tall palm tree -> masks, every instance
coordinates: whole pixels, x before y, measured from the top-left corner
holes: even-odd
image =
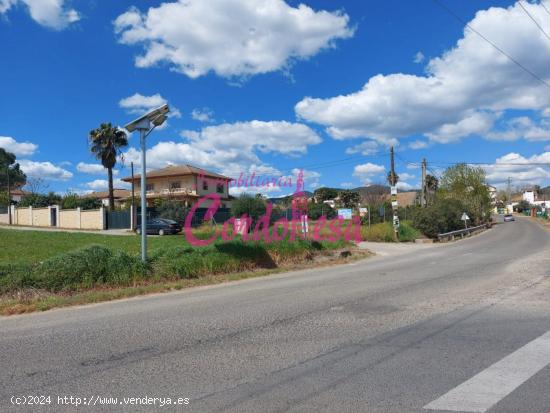
[[[90,131],[89,136],[90,150],[108,171],[109,209],[114,210],[113,175],[112,171],[116,163],[117,157],[121,152],[121,148],[128,145],[128,139],[126,133],[117,127],[113,127],[111,123],[102,123],[99,128]]]
[[[429,175],[426,175],[426,188],[427,204],[428,204],[432,203],[435,197],[435,194],[439,186],[439,182],[437,178],[435,176],[431,175],[427,174]]]

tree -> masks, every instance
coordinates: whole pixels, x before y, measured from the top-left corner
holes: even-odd
[[[3,148],[0,147],[0,189],[4,190],[5,188],[7,191],[8,177],[8,173],[9,175],[10,188],[18,188],[24,186],[27,178],[23,171],[20,169],[20,165],[16,161],[16,156],[12,153],[7,151]]]
[[[341,191],[339,194],[340,201],[345,208],[353,208],[357,207],[360,202],[360,196],[358,192],[352,191]]]
[[[128,139],[126,133],[117,127],[113,127],[111,123],[102,123],[99,128],[90,131],[89,135],[90,149],[96,158],[101,161],[102,165],[107,169],[108,173],[109,209],[115,210],[113,183],[113,169],[117,160],[117,156],[121,154],[121,148],[128,146]]]
[[[435,195],[438,189],[439,185],[439,180],[434,176],[429,174],[427,175],[426,176],[426,204],[428,205],[432,204],[435,200]]]
[[[27,179],[25,187],[25,189],[32,194],[38,194],[45,193],[49,186],[45,182],[44,178],[38,177],[34,177]]]
[[[441,178],[439,192],[444,198],[460,200],[471,213],[472,221],[477,224],[481,223],[489,218],[492,207],[492,202],[485,176],[485,170],[480,167],[475,167],[462,163],[446,169]]]
[[[323,187],[315,190],[313,195],[316,202],[321,203],[322,203],[326,200],[331,200],[337,197],[338,196],[338,192],[337,190],[332,188]]]
[[[247,214],[247,216],[253,218],[254,221],[258,219],[261,216],[265,214],[266,209],[266,205],[264,200],[250,195],[243,192],[236,200],[232,201],[231,212],[234,217],[239,217],[244,214]]]

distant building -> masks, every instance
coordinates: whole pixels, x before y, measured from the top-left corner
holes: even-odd
[[[232,179],[228,177],[190,165],[173,165],[157,170],[150,171],[146,174],[147,182],[146,192],[147,204],[150,205],[157,199],[168,198],[178,200],[187,206],[191,206],[197,202],[201,197],[211,194],[216,194],[221,197],[221,208],[230,208],[232,198],[229,194],[229,183]],[[140,196],[140,175],[135,175],[133,180],[135,187],[135,192],[136,196]],[[211,204],[210,200],[207,200],[201,204],[201,207],[207,207]],[[130,183],[132,182],[132,177],[126,177],[121,180]]]
[[[119,206],[124,203],[126,199],[128,199],[131,195],[131,191],[124,189],[116,189],[116,187],[113,191],[115,206]],[[101,200],[103,206],[108,207],[109,205],[109,191],[101,191],[99,192],[94,192],[87,194],[82,197],[87,198],[92,198]]]
[[[537,196],[536,191],[532,190],[534,189],[529,189],[524,191],[522,196],[522,200],[529,202],[530,204],[534,204],[537,200]]]
[[[23,189],[17,188],[15,188],[10,190],[11,198],[12,202],[19,203],[24,196],[30,194],[30,192],[22,190]]]

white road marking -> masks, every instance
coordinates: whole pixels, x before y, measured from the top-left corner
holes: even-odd
[[[550,363],[550,332],[547,332],[489,367],[437,399],[426,405],[423,409],[471,412],[485,412]]]

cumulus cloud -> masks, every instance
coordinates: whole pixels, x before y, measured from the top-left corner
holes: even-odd
[[[512,141],[522,138],[529,141],[545,141],[550,140],[550,121],[546,119],[542,119],[539,123],[534,122],[532,119],[526,116],[512,118],[506,121],[503,129],[489,132],[486,137],[491,140]]]
[[[550,178],[550,152],[545,152],[528,157],[512,152],[498,158],[494,164],[483,166],[487,174],[487,180],[494,185],[503,186],[507,181],[508,177],[512,178],[513,182],[518,183],[529,183],[538,184]]]
[[[134,95],[124,98],[119,101],[119,106],[130,114],[141,115],[164,104],[169,102],[158,93],[150,96],[147,96],[136,93]],[[180,118],[182,113],[176,108],[171,106],[170,109],[169,117]]]
[[[400,138],[415,135],[425,135],[431,140],[444,143],[454,141],[472,134],[485,134],[493,125],[498,116],[507,110],[520,110],[543,111],[550,103],[550,95],[547,88],[500,53],[469,29],[465,29],[463,36],[452,49],[429,61],[426,68],[427,74],[422,76],[400,73],[385,75],[379,74],[370,78],[361,90],[349,94],[326,98],[306,97],[295,106],[295,111],[300,118],[326,126],[328,133],[337,139],[367,137],[383,142],[395,137]],[[550,42],[524,13],[517,3],[507,8],[494,7],[477,12],[469,24],[539,76],[550,83]],[[550,33],[550,16],[539,3],[523,3],[546,31]]]
[[[267,122],[255,120],[248,122],[241,122],[206,127],[199,131],[185,131],[181,134],[188,142],[162,141],[147,150],[148,166],[152,168],[161,168],[171,164],[183,164],[188,163],[220,171],[232,177],[237,176],[243,172],[257,169],[264,164],[258,155],[267,153],[297,156],[307,153],[308,146],[320,143],[321,139],[313,130],[305,125],[283,121],[271,121]],[[139,164],[140,160],[138,149],[130,148],[125,154],[125,159]]]
[[[378,143],[376,141],[368,140],[357,145],[350,147],[349,146],[346,150],[346,154],[351,154],[360,153],[363,155],[371,155],[377,152],[379,147]]]
[[[80,172],[88,174],[100,174],[102,175],[107,173],[107,170],[100,164],[93,164],[81,162],[80,161],[77,165],[77,170]],[[114,175],[118,175],[119,171],[115,169],[113,169],[113,173]]]
[[[407,191],[412,189],[413,187],[412,185],[408,183],[403,181],[399,181],[396,185],[396,187],[400,190]]]
[[[204,75],[211,71],[222,77],[248,76],[285,69],[296,59],[307,59],[325,48],[333,47],[336,39],[350,38],[354,31],[349,25],[349,17],[341,12],[316,11],[303,4],[291,8],[284,0],[180,0],[164,3],[145,12],[133,7],[115,19],[114,28],[122,44],[143,46],[144,53],[136,58],[135,65],[142,68],[166,64],[173,70],[193,78]]]
[[[415,150],[428,148],[430,146],[430,142],[421,140],[415,140],[408,145],[410,149],[411,149]]]
[[[23,171],[28,177],[35,178],[42,178],[48,180],[66,181],[73,177],[73,173],[67,170],[55,165],[50,162],[39,162],[23,159],[19,161],[20,166]]]
[[[27,8],[31,18],[41,25],[42,25],[55,30],[61,30],[73,23],[80,20],[80,14],[74,9],[66,7],[66,0],[0,0],[0,13],[6,13],[13,7],[19,5],[23,5]]]
[[[204,108],[195,108],[191,113],[192,120],[193,119],[202,122],[212,122],[213,120],[213,111],[206,107]]]
[[[344,182],[340,183],[340,185],[343,189],[344,188],[349,189],[353,187],[354,186],[352,182]]]
[[[103,191],[108,189],[108,180],[98,179],[85,183],[85,186],[91,190],[98,191]],[[131,185],[119,179],[115,179],[114,178],[113,183],[114,188],[129,188],[130,186]]]
[[[4,148],[5,150],[14,154],[17,156],[29,156],[33,155],[38,148],[38,145],[30,142],[17,142],[13,137],[0,136],[0,148]]]
[[[360,179],[364,183],[371,183],[374,176],[382,174],[385,172],[385,168],[383,165],[379,165],[368,162],[364,164],[356,165],[354,168],[353,176],[355,176]]]

